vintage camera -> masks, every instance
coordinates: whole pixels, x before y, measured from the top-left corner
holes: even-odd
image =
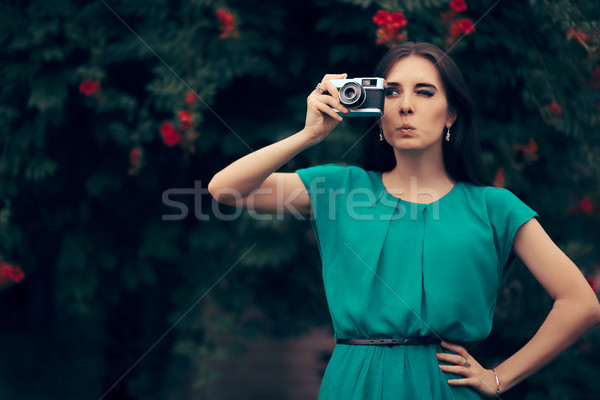
[[[346,114],[341,113],[344,117],[348,116],[361,117],[379,117],[383,115],[384,97],[384,78],[379,78],[372,77],[368,78],[333,79],[329,81],[334,84],[339,92],[339,102],[351,111]],[[340,112],[334,108],[335,112]]]

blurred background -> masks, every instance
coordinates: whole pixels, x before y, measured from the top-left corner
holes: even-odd
[[[476,102],[479,129],[486,165],[497,186],[507,187],[540,214],[540,221],[558,245],[574,260],[595,290],[600,283],[599,221],[600,217],[600,2],[579,0],[421,1],[325,0],[292,1],[132,0],[8,0],[0,4],[0,399],[145,399],[314,399],[334,342],[321,279],[319,255],[309,221],[290,216],[258,216],[215,203],[205,188],[214,174],[236,159],[302,129],[307,96],[325,73],[348,73],[351,77],[371,75],[378,60],[391,45],[406,40],[430,41],[449,51],[462,70]],[[492,335],[472,351],[484,366],[497,364],[521,347],[535,333],[553,302],[522,264],[516,263],[499,299]],[[596,327],[547,367],[503,395],[503,399],[600,399],[600,330]],[[329,162],[360,165],[379,137],[371,119],[346,119],[325,141],[295,157],[280,170],[286,171]]]

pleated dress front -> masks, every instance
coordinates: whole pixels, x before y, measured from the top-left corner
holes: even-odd
[[[453,343],[470,343],[482,341],[489,335],[498,292],[505,280],[514,237],[519,227],[537,214],[508,190],[494,187],[481,187],[458,181],[448,194],[429,204],[410,203],[390,194],[383,184],[380,172],[366,171],[360,167],[327,164],[296,170],[309,192],[313,214],[311,224],[316,236],[322,261],[322,274],[326,296],[336,338],[353,339],[370,339],[433,336]],[[446,379],[462,376],[441,372],[435,352],[449,352],[438,345],[403,345],[389,346],[337,344],[325,372],[319,393],[319,400],[341,399],[345,400],[416,399],[467,400],[484,398],[470,387],[448,385]]]

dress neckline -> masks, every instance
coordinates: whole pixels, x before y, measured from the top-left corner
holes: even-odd
[[[433,204],[439,202],[443,199],[449,198],[451,194],[456,191],[458,187],[461,183],[461,181],[456,181],[452,188],[449,191],[439,198],[437,200],[426,203],[413,202],[405,200],[390,193],[386,187],[383,182],[382,176],[383,172],[378,172],[379,177],[378,182],[379,182],[380,188],[383,193],[392,200],[397,200],[400,202],[408,204],[412,204],[421,206],[425,206]]]

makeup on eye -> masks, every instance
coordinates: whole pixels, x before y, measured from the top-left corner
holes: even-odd
[[[414,85],[414,88],[416,91],[416,93],[431,97],[436,94],[438,90],[434,84],[421,82]],[[385,82],[385,96],[388,97],[396,95],[401,93],[402,85],[397,82]],[[417,89],[422,89],[418,91]]]
[[[385,96],[388,97],[393,96],[400,93],[400,91],[396,88],[393,87],[389,87],[385,89]]]
[[[399,89],[393,88],[386,88],[384,93],[386,97],[390,97],[395,96],[401,93]],[[431,97],[435,95],[435,92],[428,90],[420,90],[416,92],[417,94],[424,95],[428,97]]]

